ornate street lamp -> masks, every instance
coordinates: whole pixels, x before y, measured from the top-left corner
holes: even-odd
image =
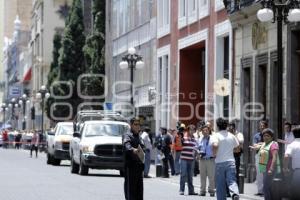
[[[26,104],[28,104],[31,102],[27,99],[27,95],[25,94],[23,94],[22,97],[19,98],[19,103],[21,107],[22,105],[23,111],[23,117],[22,126],[22,130],[25,130],[26,128]]]
[[[278,99],[277,124],[278,138],[282,138],[282,123],[283,125],[282,118],[282,96],[283,98],[282,91],[283,60],[282,41],[282,26],[284,21],[286,23],[291,22],[295,22],[300,21],[300,2],[296,0],[261,0],[262,8],[257,12],[257,16],[260,21],[264,22],[268,22],[272,20],[272,23],[275,23],[277,20],[277,61],[278,75],[277,80],[278,88]]]
[[[258,19],[263,22],[267,22],[272,20],[272,23],[276,23],[274,22],[277,21],[277,71],[278,75],[277,80],[278,87],[277,88],[278,95],[277,120],[277,124],[278,138],[282,139],[283,130],[282,129],[282,102],[283,94],[282,96],[283,64],[282,38],[282,26],[284,21],[286,23],[291,22],[295,22],[300,21],[300,2],[297,0],[261,0],[261,5],[262,3],[263,8],[258,11],[257,14]],[[273,192],[272,192],[274,200],[281,199],[280,187],[281,180],[276,177],[273,181]],[[282,157],[282,149],[279,156]]]
[[[136,54],[136,51],[134,47],[132,47],[128,49],[128,54],[127,54],[124,56],[123,56],[122,60],[119,65],[121,69],[130,69],[130,81],[131,85],[130,92],[130,102],[133,110],[134,107],[133,102],[133,71],[136,69],[141,69],[144,67],[144,63],[142,60],[142,56]],[[132,112],[133,114],[133,111]]]
[[[2,103],[1,108],[3,112],[3,127],[5,127],[5,112],[8,111],[8,108],[6,104],[4,103]]]
[[[42,109],[42,113],[41,124],[42,124],[41,129],[43,135],[44,127],[44,101],[45,97],[46,99],[50,97],[50,94],[47,89],[45,85],[42,85],[39,91],[36,95],[37,100],[38,99],[41,99],[42,100],[41,105]]]
[[[16,121],[14,120],[17,120],[17,116],[15,114],[15,108],[18,108],[18,103],[16,103],[16,99],[14,98],[13,97],[8,105],[11,109],[11,116],[12,128],[15,128],[15,123]]]

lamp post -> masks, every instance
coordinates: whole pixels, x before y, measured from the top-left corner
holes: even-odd
[[[134,110],[133,99],[133,80],[134,70],[137,69],[141,69],[144,67],[144,63],[142,60],[142,56],[136,54],[136,51],[134,47],[132,47],[128,49],[128,54],[122,57],[122,61],[120,62],[119,67],[122,69],[129,69],[130,71],[130,81],[131,85],[130,92],[130,101],[132,108],[132,114]]]
[[[16,103],[16,99],[14,98],[12,98],[8,106],[11,108],[11,118],[12,128],[15,128],[15,122],[16,118],[15,113],[15,108],[18,108],[18,104]]]
[[[273,20],[272,23],[276,23],[274,22],[277,21],[277,71],[278,75],[277,80],[278,88],[277,86],[278,95],[277,120],[277,124],[278,138],[282,138],[282,102],[283,94],[282,96],[283,68],[283,62],[282,39],[282,26],[284,21],[286,23],[291,22],[295,22],[300,21],[300,2],[297,0],[261,0],[262,8],[257,12],[257,16],[259,20],[263,22],[267,22]],[[273,185],[273,191],[274,197],[273,195],[274,200],[276,199],[280,199],[281,194],[280,189],[280,179],[274,179]],[[282,149],[279,156],[282,157]]]
[[[257,13],[258,19],[262,22],[268,22],[272,20],[272,23],[276,23],[274,22],[277,21],[277,64],[278,74],[277,80],[278,88],[278,100],[277,123],[278,137],[282,139],[282,88],[283,62],[282,39],[282,26],[284,21],[286,23],[291,22],[295,22],[300,21],[300,2],[296,0],[261,0],[262,7]]]
[[[41,127],[42,134],[43,134],[44,128],[44,123],[43,125],[44,121],[44,101],[45,97],[46,99],[50,97],[50,94],[47,89],[45,85],[42,85],[39,91],[36,95],[37,100],[38,99],[41,99],[42,100],[41,105],[42,110],[41,123],[42,124]]]
[[[8,108],[6,104],[4,102],[1,106],[3,113],[3,126],[5,129],[5,112],[8,111]]]
[[[23,111],[23,117],[22,126],[22,130],[25,130],[26,128],[26,104],[28,104],[31,102],[27,99],[27,95],[25,94],[23,94],[21,98],[20,96],[19,103],[21,107],[22,105]]]

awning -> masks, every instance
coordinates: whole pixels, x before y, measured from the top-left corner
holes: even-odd
[[[32,68],[30,67],[25,74],[25,76],[23,78],[22,82],[27,82],[31,80],[32,72]]]

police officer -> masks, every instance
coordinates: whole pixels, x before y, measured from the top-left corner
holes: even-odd
[[[164,156],[163,161],[163,178],[169,178],[169,165],[170,163],[171,170],[171,174],[174,175],[175,175],[174,163],[174,159],[171,153],[172,138],[171,138],[170,134],[167,133],[167,129],[165,127],[161,127],[162,133],[162,146],[161,150]]]
[[[144,164],[142,160],[138,156],[144,152],[141,152],[144,147],[142,140],[139,134],[141,129],[140,128],[140,120],[137,118],[133,118],[130,121],[131,130],[125,134],[123,140],[123,148],[125,165],[124,168],[124,174],[125,180],[124,184],[125,200],[143,200],[143,176]]]

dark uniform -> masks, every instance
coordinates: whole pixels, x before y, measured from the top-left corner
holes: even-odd
[[[171,149],[170,145],[172,144],[172,140],[171,136],[166,133],[167,134],[162,135],[162,148],[161,150],[164,155],[163,162],[163,176],[164,178],[168,178],[169,176],[169,165],[170,163],[171,170],[171,174],[174,175],[175,173],[174,163],[174,159],[171,153]]]
[[[124,135],[123,142],[123,149],[125,162],[124,170],[124,174],[125,180],[124,185],[125,199],[128,200],[143,200],[143,174],[144,166],[143,162],[139,159],[137,155],[133,153],[133,148],[138,148],[139,144],[144,150],[144,146],[142,140],[138,134],[133,134],[132,132],[128,132]]]

